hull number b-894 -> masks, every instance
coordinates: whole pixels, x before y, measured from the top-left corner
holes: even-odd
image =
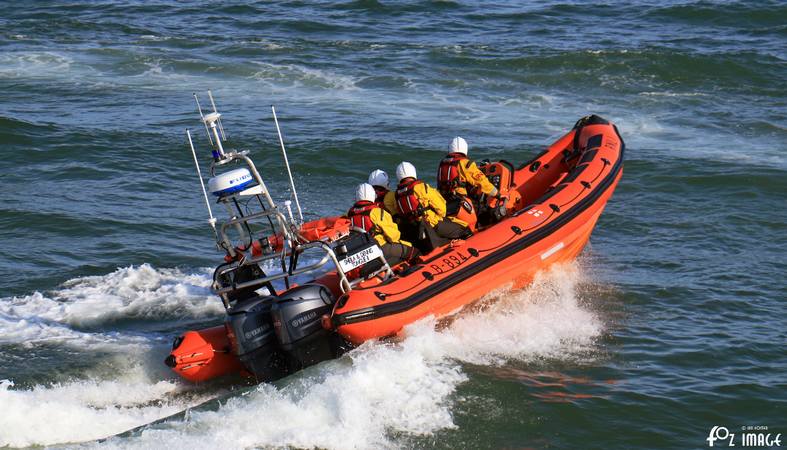
[[[438,260],[436,260],[429,266],[435,275],[450,271],[458,267],[470,259],[465,255],[461,252],[457,252]]]

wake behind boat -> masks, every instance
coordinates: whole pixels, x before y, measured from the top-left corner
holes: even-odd
[[[176,338],[166,362],[181,377],[196,382],[234,373],[252,377],[259,381],[272,381],[309,366],[336,357],[362,342],[396,335],[405,326],[427,316],[449,315],[503,285],[519,288],[531,282],[536,272],[553,264],[575,258],[585,246],[598,219],[622,175],[624,144],[615,126],[597,115],[581,118],[572,129],[535,158],[516,167],[507,161],[483,162],[479,167],[500,194],[481,206],[495,210],[495,219],[477,228],[472,236],[442,245],[412,261],[390,265],[378,243],[367,234],[353,229],[346,217],[331,217],[305,223],[295,193],[298,221],[294,216],[289,202],[285,203],[286,216],[272,199],[262,177],[246,151],[225,151],[222,120],[210,95],[213,113],[201,116],[213,148],[208,191],[227,211],[230,218],[221,224],[214,218],[191,137],[187,131],[217,243],[227,255],[214,273],[213,288],[227,309],[223,325],[186,333]],[[289,166],[274,110],[274,117],[288,174]]]

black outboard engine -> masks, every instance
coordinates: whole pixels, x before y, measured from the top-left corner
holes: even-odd
[[[342,339],[336,334],[325,330],[322,325],[322,316],[331,312],[335,299],[331,292],[324,286],[317,284],[307,284],[290,289],[279,297],[271,308],[271,315],[276,335],[287,362],[288,371],[293,372],[329,359],[334,359],[342,354]]]
[[[258,296],[253,298],[239,301],[232,307],[228,309],[225,324],[233,351],[247,369],[260,381],[274,381],[288,374],[284,356],[279,347],[270,311],[277,297],[269,296]]]
[[[346,343],[337,334],[324,329],[322,325],[322,316],[331,312],[335,299],[331,292],[324,286],[317,284],[307,284],[290,289],[280,296],[258,296],[238,301],[228,310],[225,325],[234,352],[247,370],[251,372],[259,382],[274,381],[304,368],[339,356],[344,352]]]

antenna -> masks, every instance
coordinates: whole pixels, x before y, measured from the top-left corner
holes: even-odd
[[[219,114],[219,119],[217,120],[219,129],[221,134],[222,141],[227,141],[226,133],[225,132]],[[215,114],[218,114],[217,108],[214,99],[212,95],[212,91],[208,89],[208,95]]]
[[[294,219],[291,207],[292,202],[290,200],[286,200],[284,203],[288,212],[288,215],[290,219],[290,221],[294,223]]]
[[[194,160],[199,179],[204,197],[205,201],[209,214],[209,223],[213,229],[214,233],[218,240],[218,233],[216,227],[216,223],[217,221],[213,215],[212,211],[204,183],[193,143],[191,137],[190,130],[187,129],[186,132],[188,140]]]
[[[214,145],[213,142],[207,123],[205,121],[205,117],[202,111],[197,94],[193,93],[194,98],[197,105],[198,111],[200,115],[202,121],[205,127],[206,133],[212,146]]]
[[[198,108],[199,113],[205,127],[208,138],[213,148],[212,154],[215,162],[218,162],[227,159],[223,148],[222,141],[226,141],[226,137],[221,120],[221,115],[217,110],[211,91],[208,91],[210,101],[213,108],[213,112],[206,115],[203,112],[196,93],[193,94]]]
[[[282,133],[281,133],[274,106],[272,105],[271,107],[280,143],[291,186],[291,189],[294,197],[300,220],[301,224],[303,223],[303,216],[298,197],[295,187],[283,140]]]

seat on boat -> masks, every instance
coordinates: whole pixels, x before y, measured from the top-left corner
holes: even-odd
[[[503,160],[492,162],[484,159],[478,167],[487,177],[490,181],[498,190],[500,199],[494,197],[482,199],[483,203],[480,203],[478,208],[478,220],[479,228],[483,228],[499,221],[505,217],[520,209],[524,206],[521,193],[515,188],[517,187],[514,181],[514,175],[515,171],[514,167],[510,162]]]

